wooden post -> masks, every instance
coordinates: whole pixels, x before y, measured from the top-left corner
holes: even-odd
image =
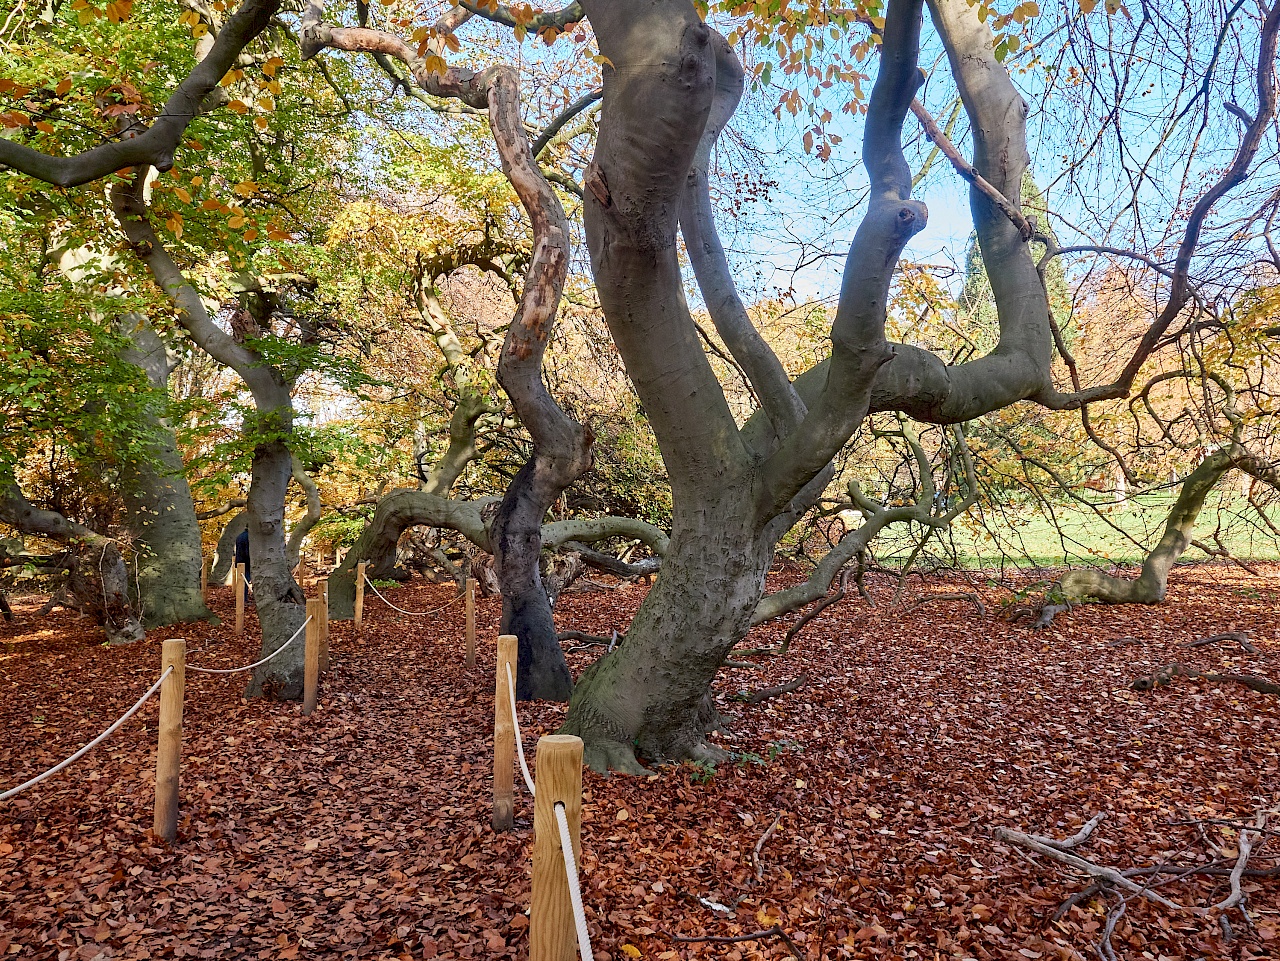
[[[173,668],[172,673],[163,681],[160,692],[157,759],[153,832],[158,837],[173,843],[177,835],[185,678],[185,639],[167,639],[163,642],[161,670]]]
[[[466,640],[466,668],[474,668],[475,662],[475,578],[467,577],[465,584],[466,596],[465,600]]]
[[[320,661],[322,619],[324,614],[323,601],[319,598],[307,599],[306,614],[310,619],[306,626],[305,643],[304,688],[303,715],[309,715],[314,711],[317,704]]]
[[[354,623],[357,633],[362,633],[363,627],[363,620],[365,585],[367,565],[367,561],[360,561],[357,566],[355,589]]]
[[[512,700],[507,668],[511,668],[511,679],[516,678],[518,642],[516,635],[500,635],[497,642],[495,699],[493,794],[493,806],[492,825],[495,832],[509,831],[514,827],[513,814],[514,744],[515,731],[511,705]]]
[[[316,586],[316,595],[323,603],[323,616],[321,622],[320,657],[320,672],[327,672],[329,668],[329,648],[330,644],[329,629],[329,610],[328,577],[317,579]]]
[[[212,561],[212,557],[206,557],[202,555],[201,562],[201,567],[200,584],[202,596],[207,596],[209,571],[210,565]]]
[[[539,740],[536,754],[534,832],[530,926],[530,961],[575,961],[578,955],[576,931],[555,809],[557,803],[564,804],[573,846],[575,863],[580,863],[581,775],[583,740],[573,735],[546,735]]]
[[[243,634],[245,618],[245,604],[246,582],[243,563],[236,563],[234,569],[233,581],[235,596],[235,634],[238,636]]]

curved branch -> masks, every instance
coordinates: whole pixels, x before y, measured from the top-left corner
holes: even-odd
[[[239,55],[246,45],[265,29],[280,6],[280,0],[245,0],[240,8],[226,21],[208,53],[170,95],[158,117],[145,132],[131,138],[101,145],[71,157],[53,157],[4,138],[0,138],[0,163],[55,186],[72,187],[98,180],[124,168],[153,166],[162,171],[171,170],[177,148],[188,125],[201,111],[201,104],[209,94],[217,90],[222,79],[235,65]]]
[[[567,106],[544,130],[533,143],[530,148],[534,158],[539,157],[550,144],[567,122],[603,97],[603,88],[590,92]]]

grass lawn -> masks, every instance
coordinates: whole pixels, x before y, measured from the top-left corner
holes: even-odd
[[[986,568],[1011,563],[1020,566],[1050,567],[1068,564],[1138,564],[1161,536],[1176,492],[1140,496],[1095,511],[1074,502],[1037,508],[1033,505],[1009,506],[1000,511],[974,509],[954,523],[949,531],[931,538],[927,549],[967,568]],[[1213,546],[1215,534],[1234,557],[1244,560],[1280,560],[1280,543],[1247,500],[1238,496],[1211,497],[1199,517],[1193,538]],[[890,529],[875,540],[872,548],[881,560],[904,560],[921,533],[918,525],[909,531]],[[1186,561],[1204,560],[1205,554],[1193,545],[1184,556]],[[1280,527],[1280,509],[1268,512],[1273,523]]]

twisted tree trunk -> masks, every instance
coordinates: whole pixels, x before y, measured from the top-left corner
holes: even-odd
[[[150,627],[197,620],[217,620],[206,606],[200,585],[202,558],[201,535],[183,465],[171,427],[161,418],[145,410],[139,416],[151,435],[144,459],[130,459],[121,470],[121,492],[126,512],[125,524],[135,538],[137,560],[136,583],[138,598],[145,624]],[[122,353],[123,359],[143,369],[152,385],[167,396],[170,365],[165,344],[141,314],[127,314],[122,320],[133,346]]]
[[[11,479],[7,484],[0,481],[0,521],[26,534],[45,537],[67,545],[76,555],[67,584],[67,592],[74,606],[91,615],[103,628],[109,644],[129,644],[144,638],[142,622],[130,601],[130,573],[115,541],[67,519],[57,512],[39,509],[28,500]]]
[[[1071,599],[1092,599],[1108,604],[1159,604],[1166,598],[1169,573],[1192,543],[1194,527],[1207,497],[1222,478],[1231,470],[1238,467],[1260,480],[1278,486],[1275,468],[1235,444],[1209,454],[1184,480],[1168,516],[1161,539],[1145,558],[1139,576],[1135,579],[1116,577],[1092,568],[1070,570],[1058,581],[1062,592]]]

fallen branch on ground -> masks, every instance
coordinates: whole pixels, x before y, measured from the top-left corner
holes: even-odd
[[[782,940],[793,956],[801,961],[806,961],[805,957],[791,938],[785,933],[781,927],[776,926],[772,928],[735,936],[712,936],[690,937],[668,934],[673,941],[680,943],[700,943],[731,944],[749,941],[759,941],[774,937]]]
[[[1258,649],[1249,641],[1249,631],[1237,631],[1218,634],[1184,644],[1184,648],[1197,648],[1213,644],[1221,641],[1232,640],[1239,642],[1243,650],[1252,654],[1258,653]]]
[[[759,690],[750,694],[744,699],[745,703],[757,704],[767,700],[798,689],[808,682],[808,673],[804,672],[791,680],[783,684]]]
[[[763,876],[763,870],[760,858],[761,851],[764,845],[777,829],[783,816],[781,811],[776,817],[771,825],[763,834],[755,846],[752,856],[753,863],[755,870],[756,881],[761,881]]]
[[[1062,840],[1058,840],[1047,836],[1032,834],[1025,835],[1039,842],[1061,850],[1067,850],[1072,849],[1087,841],[1097,827],[1106,817],[1105,812],[1101,812],[1088,821],[1075,835]]]
[[[1260,693],[1280,696],[1280,685],[1256,675],[1246,674],[1222,674],[1201,672],[1180,663],[1175,663],[1162,667],[1148,676],[1135,679],[1131,685],[1132,689],[1144,691],[1167,685],[1177,676],[1183,676],[1215,682],[1228,682],[1241,684]]]
[[[1093,863],[1049,844],[1045,844],[1024,833],[996,826],[992,831],[993,837],[1036,852],[1068,865],[1089,876],[1109,883],[1179,912],[1203,910],[1183,906],[1125,877],[1121,871]]]
[[[973,604],[980,617],[986,614],[986,607],[976,594],[963,592],[961,593],[948,593],[929,595],[917,599],[907,607],[907,611],[913,610],[925,604],[937,601],[952,600],[966,600]]]

